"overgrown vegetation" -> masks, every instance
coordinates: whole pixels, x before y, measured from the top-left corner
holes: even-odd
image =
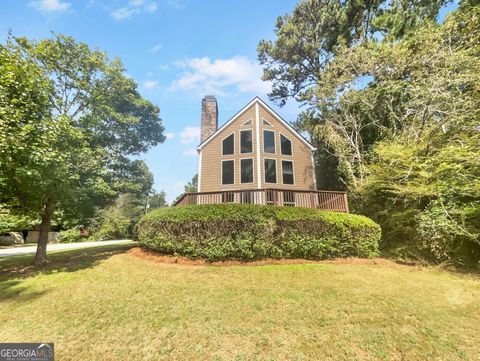
[[[275,41],[264,41],[259,44],[259,58],[265,67],[264,79],[274,81],[271,98],[283,103],[291,97],[307,106],[307,110],[301,114],[296,125],[300,130],[307,131],[318,148],[317,168],[323,170],[317,177],[319,189],[346,189],[350,191],[354,211],[367,215],[379,223],[383,230],[382,248],[400,255],[437,262],[448,261],[477,264],[480,260],[480,59],[480,6],[477,1],[461,0],[457,9],[448,14],[443,23],[436,22],[440,10],[449,1],[376,1],[372,2],[308,0],[299,3],[293,14],[278,18]]]
[[[140,220],[136,230],[137,238],[140,243],[152,249],[166,253],[205,258],[211,261],[230,259],[251,260],[265,258],[290,258],[321,259],[354,256],[367,258],[377,255],[380,236],[380,227],[368,218],[356,215],[321,211],[303,208],[231,204],[186,206],[159,209],[148,214]]]

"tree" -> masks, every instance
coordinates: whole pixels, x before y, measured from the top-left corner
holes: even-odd
[[[46,259],[46,244],[54,213],[62,215],[92,213],[96,206],[105,206],[136,181],[146,167],[142,162],[132,161],[128,156],[140,153],[155,145],[164,141],[163,130],[157,107],[141,97],[133,80],[125,76],[123,67],[118,59],[109,60],[103,52],[91,50],[86,44],[76,42],[72,37],[59,36],[37,42],[22,38],[10,38],[0,49],[1,62],[0,67],[0,190],[3,200],[13,211],[36,214],[41,218],[40,233],[35,263],[43,263]],[[140,192],[152,186],[137,187]]]
[[[365,93],[348,92],[364,87],[370,80],[362,62],[346,63],[346,54],[380,40],[386,42],[404,37],[426,21],[435,19],[441,6],[449,1],[445,0],[427,1],[423,0],[365,1],[351,0],[345,1],[307,0],[299,3],[292,14],[278,18],[275,30],[277,38],[273,41],[261,41],[258,46],[258,58],[264,69],[263,79],[272,82],[273,88],[269,97],[283,105],[291,96],[308,108],[300,115],[295,125],[297,129],[308,132],[317,149],[316,162],[322,169],[317,182],[319,187],[329,189],[355,189],[365,178],[365,156],[374,142],[383,137],[384,125],[369,114],[369,102],[362,102]],[[342,60],[354,70],[354,74],[331,64]],[[322,174],[336,175],[335,180],[323,177]],[[362,61],[372,63],[370,58],[363,56]]]
[[[391,45],[383,44],[372,47],[372,56],[383,63],[377,68],[375,92],[391,95],[384,97],[382,103],[391,111],[382,113],[384,118],[390,118],[393,125],[389,135],[374,145],[367,167],[369,175],[364,185],[357,190],[359,201],[357,207],[378,221],[382,226],[386,246],[438,261],[454,260],[458,262],[478,264],[480,257],[480,176],[480,84],[479,34],[476,30],[480,25],[480,6],[463,2],[458,10],[451,14],[443,24],[428,24],[415,31],[410,38]]]
[[[195,174],[192,178],[184,187],[184,193],[194,193],[198,191],[198,174]],[[183,194],[181,194],[174,200],[173,204],[174,203],[180,199]]]
[[[149,197],[148,200],[148,211],[158,208],[167,207],[168,205],[166,198],[167,196],[166,192],[162,190],[162,191],[158,192],[158,193],[154,191]]]
[[[194,193],[198,191],[198,174],[195,174],[192,178],[184,187],[185,194],[186,193]]]
[[[317,2],[332,9],[319,12],[317,17],[306,11],[297,11],[291,16],[286,16],[277,29],[277,40],[259,51],[266,61],[266,78],[274,81],[273,97],[281,100],[293,96],[307,106],[295,125],[299,129],[308,131],[319,150],[316,160],[327,177],[318,179],[321,186],[335,178],[331,186],[348,189],[354,211],[373,217],[382,226],[383,248],[395,252],[436,261],[452,260],[477,264],[480,259],[480,166],[479,162],[480,146],[480,78],[479,48],[480,6],[477,1],[465,1],[440,24],[435,19],[444,1],[398,1],[382,2],[369,16],[370,29],[362,39],[347,42],[341,36],[329,52],[330,56],[318,71],[309,73],[310,84],[304,73],[295,69],[302,69],[302,57],[295,58],[296,47],[307,49],[320,58],[329,37],[319,25],[317,33],[311,19],[328,19],[328,15],[355,2]]]

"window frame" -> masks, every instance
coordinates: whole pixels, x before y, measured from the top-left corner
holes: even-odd
[[[263,129],[262,135],[263,145],[263,153],[267,154],[271,154],[275,155],[276,153],[276,144],[275,135],[275,131],[267,129]],[[273,140],[274,144],[273,145],[274,150],[273,152],[269,152],[265,151],[265,132],[269,132],[273,133]]]
[[[251,118],[247,120],[243,123],[242,124],[241,126],[249,126],[253,125],[253,118]],[[247,124],[248,123],[250,124]]]
[[[240,180],[240,184],[253,184],[255,181],[255,177],[254,162],[254,158],[252,157],[248,157],[250,158],[241,158],[239,162],[239,170]],[[244,161],[245,160],[251,160],[252,162],[252,181],[250,182],[243,182],[242,179],[242,161]]]
[[[273,127],[273,125],[267,120],[263,118],[262,119],[262,126],[266,126]]]
[[[284,134],[280,132],[279,133],[279,138],[280,150],[280,154],[283,156],[289,156],[293,157],[293,143],[291,139]],[[286,138],[289,142],[290,140],[290,146],[291,154],[284,154],[282,151],[282,136]]]
[[[221,160],[221,170],[220,168],[221,176],[221,186],[228,186],[235,185],[235,159],[224,159],[226,160]],[[233,162],[233,168],[232,166],[233,174],[233,183],[226,183],[226,185],[223,181],[224,176],[223,167],[224,162]]]
[[[221,139],[221,156],[230,156],[235,155],[235,132],[233,132]],[[224,154],[224,141],[232,135],[233,135],[233,153],[229,154]]]
[[[263,159],[264,181],[265,184],[278,184],[278,174],[276,165],[277,161],[277,159],[273,158],[266,158],[264,157]],[[271,160],[274,161],[275,167],[275,182],[267,182],[266,177],[267,173],[266,168],[266,162],[267,160]]]
[[[293,186],[295,185],[295,168],[293,159],[282,159],[280,160],[281,164],[281,171],[282,181],[282,185]],[[284,182],[284,174],[283,170],[284,170],[283,162],[290,162],[292,165],[292,174],[293,182],[292,184]]]
[[[253,129],[243,129],[245,130],[240,130],[239,143],[239,154],[250,154],[254,153],[254,148],[253,133]],[[250,132],[251,134],[251,151],[249,152],[242,152],[242,132]]]

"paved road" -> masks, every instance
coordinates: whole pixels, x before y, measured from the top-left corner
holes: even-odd
[[[67,250],[86,248],[103,246],[107,245],[122,244],[127,244],[133,242],[129,240],[111,240],[109,241],[89,242],[69,243],[47,244],[47,252]],[[19,247],[15,247],[3,249],[0,249],[0,258],[4,257],[24,255],[33,254],[36,252],[36,244],[31,246]]]

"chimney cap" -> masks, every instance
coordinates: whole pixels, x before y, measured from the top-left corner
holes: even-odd
[[[205,95],[203,99],[203,100],[208,101],[216,101],[216,97],[213,95]]]

